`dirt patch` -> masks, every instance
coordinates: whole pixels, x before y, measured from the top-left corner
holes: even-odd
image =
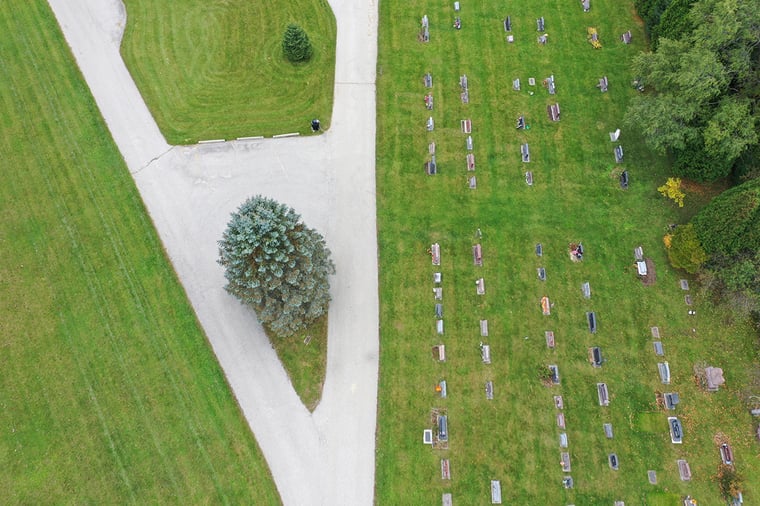
[[[653,285],[656,281],[656,274],[654,262],[649,258],[645,258],[644,260],[646,264],[647,270],[647,274],[643,276],[640,276],[642,282],[645,286],[649,286]]]

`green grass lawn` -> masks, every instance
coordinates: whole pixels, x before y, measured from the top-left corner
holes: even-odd
[[[323,128],[328,128],[332,111],[336,28],[334,16],[325,0],[255,2],[240,0],[191,0],[178,3],[170,0],[126,0],[128,19],[121,51],[129,69],[167,141],[172,144],[188,144],[199,140],[288,133],[293,132],[308,133],[312,118],[321,118]],[[305,29],[314,47],[314,55],[308,63],[293,65],[282,56],[281,42],[286,26],[293,21]]]
[[[168,261],[134,185],[44,0],[12,2],[12,8],[0,9],[0,140],[4,179],[0,191],[0,338],[3,347],[0,356],[0,486],[4,504],[274,504],[280,502],[268,469]]]
[[[644,32],[630,2],[594,1],[590,13],[583,13],[579,2],[558,3],[541,0],[526,3],[462,2],[462,31],[453,30],[453,3],[413,2],[381,2],[378,74],[378,214],[380,261],[381,338],[376,495],[378,504],[439,504],[442,492],[452,492],[455,504],[490,504],[489,480],[501,480],[504,504],[653,504],[674,505],[688,492],[705,504],[721,503],[713,477],[721,460],[712,437],[722,431],[735,447],[738,470],[745,478],[745,497],[760,493],[760,482],[752,472],[757,448],[749,415],[738,397],[757,352],[749,328],[714,309],[692,289],[697,316],[688,316],[678,273],[669,268],[662,240],[668,224],[681,222],[694,208],[679,211],[656,192],[667,176],[666,163],[647,152],[638,136],[621,125],[627,101],[635,94],[628,69],[630,58],[643,48]],[[554,395],[563,395],[575,489],[563,490]],[[666,413],[655,406],[655,391],[677,391],[683,399],[676,412],[685,425],[684,445],[670,444]],[[725,368],[728,387],[711,396],[696,389],[691,370],[700,359]],[[431,411],[437,407],[449,412],[449,450],[434,450],[422,443],[422,429],[431,428]],[[671,386],[660,385],[650,327],[659,326],[673,378]],[[472,118],[477,190],[467,188],[465,135],[460,130],[460,119]],[[637,279],[632,250],[640,244],[656,266],[657,283],[646,287]],[[432,274],[442,271],[445,336],[436,336]],[[616,167],[608,132],[621,127],[626,162]],[[561,386],[542,386],[538,376],[549,363],[559,365]],[[425,111],[422,75],[432,72],[435,110]],[[435,140],[439,175],[427,176],[423,170],[430,142]],[[589,346],[601,346],[606,363],[595,370],[586,359]],[[596,382],[607,382],[612,399],[609,408],[598,407]],[[587,254],[580,264],[569,260],[568,244],[582,240]],[[689,460],[694,480],[681,483],[675,464],[680,457]],[[604,48],[595,51],[585,39],[587,26],[597,27]],[[535,19],[544,16],[550,43],[538,46]],[[419,18],[429,16],[431,42],[418,43]],[[434,268],[426,251],[434,241],[441,244],[442,265]],[[460,103],[459,75],[469,77],[470,104]],[[510,14],[516,43],[506,44],[501,19]],[[550,123],[545,108],[556,101],[561,104],[562,122]],[[484,267],[473,267],[471,246],[482,242]],[[599,333],[588,334],[585,312],[597,312]],[[446,344],[446,363],[432,360],[431,346]],[[491,345],[492,365],[481,364],[479,342]],[[450,458],[452,481],[440,480],[441,458]],[[541,81],[554,73],[558,95],[549,96]],[[546,294],[554,304],[551,316],[543,316],[538,301]],[[617,176],[623,168],[630,172],[631,188],[621,191]],[[440,399],[433,389],[440,379],[448,381],[448,399]],[[546,329],[556,332],[557,349],[548,350],[543,339]],[[521,163],[520,144],[530,143],[531,164]],[[524,113],[530,130],[515,131],[515,119]],[[607,441],[601,428],[604,422],[613,423],[615,438]],[[617,37],[630,28],[635,43],[626,47]],[[594,85],[606,74],[611,89],[604,95]],[[608,469],[607,454],[618,454],[620,471]],[[489,338],[480,337],[478,320],[489,319]],[[484,383],[493,380],[495,400],[485,400]],[[475,279],[485,278],[486,295],[476,296]],[[649,468],[657,471],[659,483],[653,487],[646,479]],[[590,283],[593,297],[584,300],[580,285]],[[526,186],[524,171],[533,170],[535,185]],[[436,130],[425,132],[425,121],[432,114]],[[537,279],[536,268],[546,267],[547,281]],[[511,90],[514,78],[522,79],[522,92]],[[533,247],[542,242],[545,256],[537,258]],[[536,87],[527,86],[529,76],[537,79]]]

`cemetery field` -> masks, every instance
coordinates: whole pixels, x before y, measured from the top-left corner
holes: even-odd
[[[322,128],[328,128],[332,111],[335,55],[336,22],[326,0],[310,0],[262,2],[192,0],[178,3],[167,0],[126,0],[127,20],[121,54],[167,141],[172,144],[185,144],[207,139],[233,139],[237,137],[280,134],[293,132],[308,133],[312,118],[322,119]],[[314,55],[308,63],[293,65],[282,56],[282,37],[289,22],[299,24],[307,33],[314,48]]]
[[[266,465],[168,261],[131,178],[103,122],[45,0],[14,2],[13,9],[0,9],[0,81],[0,150],[5,176],[0,189],[0,333],[3,351],[0,355],[0,461],[3,471],[0,481],[4,504],[79,503],[106,504],[186,503],[275,504],[280,501]]]
[[[624,504],[676,505],[689,493],[703,504],[721,504],[715,477],[721,462],[717,441],[730,442],[746,499],[760,493],[760,482],[753,470],[757,452],[753,422],[740,396],[756,357],[755,338],[747,325],[712,307],[692,280],[689,291],[679,287],[683,274],[670,269],[662,239],[670,224],[682,222],[695,209],[678,210],[655,190],[667,178],[666,162],[648,152],[639,138],[621,123],[627,102],[635,93],[628,67],[631,58],[645,48],[643,30],[630,1],[592,0],[592,10],[584,14],[579,1],[511,3],[461,1],[461,12],[454,12],[453,3],[381,2],[378,71],[378,215],[380,258],[381,341],[376,486],[377,504],[441,504],[442,494],[451,492],[454,504],[491,504],[490,480],[500,480],[503,504]],[[694,381],[693,368],[697,362],[724,368],[726,384],[718,393],[705,393]],[[423,443],[423,429],[436,429],[435,412],[448,415],[448,443],[435,448]],[[638,278],[633,249],[641,246],[657,277],[648,287]],[[656,406],[656,392],[677,392],[682,400],[673,412]],[[683,444],[671,444],[667,416],[678,416],[683,425]],[[425,174],[430,142],[435,142],[437,175]],[[550,364],[559,366],[559,385],[548,386],[543,380]],[[604,362],[598,369],[588,361],[588,348],[600,346]],[[468,151],[460,120],[471,119],[473,150]],[[418,42],[421,16],[428,15],[430,42]],[[594,50],[587,40],[587,27],[596,27],[603,48]],[[597,382],[608,385],[610,406],[599,406]],[[671,383],[662,385],[657,362],[669,362]],[[692,481],[681,481],[676,460],[687,460]],[[559,102],[562,120],[551,122],[545,108]],[[583,261],[572,261],[569,246],[582,241]],[[442,304],[444,330],[437,334],[434,304]],[[461,101],[460,75],[468,77],[469,104]],[[509,14],[514,42],[508,45],[502,21]],[[586,312],[596,312],[598,332],[589,333]],[[482,245],[482,267],[473,265],[472,246]],[[440,244],[440,266],[431,265],[431,244]],[[557,93],[551,96],[541,82],[553,74]],[[560,465],[561,452],[569,452],[571,470],[565,474]],[[432,347],[445,344],[445,363],[433,357]],[[480,344],[489,345],[491,364],[482,363]],[[450,480],[442,480],[441,459],[449,459]],[[618,182],[622,170],[628,170],[630,185],[625,191]],[[613,147],[624,146],[624,162],[616,164]],[[530,163],[521,161],[521,144],[529,143]],[[606,94],[594,85],[605,75],[610,83]],[[542,315],[541,297],[549,297],[551,315]],[[547,348],[545,331],[555,332],[555,349]],[[434,387],[445,379],[448,395],[443,399]],[[524,115],[529,129],[515,129],[517,116]],[[617,454],[619,470],[610,469],[607,455]],[[631,29],[633,44],[625,45],[618,37]],[[466,154],[474,154],[475,171],[467,171]],[[654,355],[654,340],[661,341],[665,356]],[[537,33],[535,19],[544,16],[545,32]],[[488,336],[481,336],[479,320],[488,320]],[[608,133],[621,128],[619,143],[612,143]],[[493,383],[493,400],[486,400],[485,383]],[[486,293],[476,294],[476,280],[483,278]],[[425,94],[432,93],[434,108],[426,111]],[[612,423],[613,439],[605,437],[604,423]],[[423,74],[432,74],[432,89],[424,87]],[[560,433],[567,434],[568,449],[560,449]],[[592,296],[585,298],[580,287],[588,281]],[[649,484],[647,471],[656,470],[657,484]],[[537,44],[537,35],[549,33],[547,45]],[[562,488],[566,476],[574,479],[574,489]],[[564,409],[555,408],[554,395],[563,397]],[[434,300],[433,287],[442,287],[442,300]],[[461,31],[452,27],[455,16],[461,17]],[[434,285],[433,273],[441,272],[443,282]],[[533,186],[527,186],[525,172],[532,171]],[[515,78],[521,78],[521,91],[512,90]],[[566,428],[558,428],[558,415],[563,414]],[[543,257],[536,256],[536,243],[542,243]],[[433,131],[425,129],[429,117],[433,117]],[[544,267],[545,282],[536,275]]]

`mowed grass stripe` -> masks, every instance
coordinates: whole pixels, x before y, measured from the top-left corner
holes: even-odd
[[[381,286],[381,365],[378,434],[377,501],[382,504],[427,504],[439,501],[441,492],[452,491],[456,502],[487,504],[489,479],[500,479],[506,503],[599,504],[620,500],[650,504],[675,504],[681,494],[691,493],[705,501],[719,501],[712,477],[718,461],[711,438],[718,431],[728,432],[737,444],[750,446],[748,414],[735,399],[753,355],[747,327],[741,322],[721,321],[698,293],[694,293],[700,318],[689,320],[678,283],[679,274],[669,269],[661,238],[669,223],[678,222],[694,210],[678,213],[655,192],[666,174],[666,165],[645,150],[636,134],[624,128],[625,163],[617,168],[607,133],[620,127],[625,105],[633,94],[627,62],[643,45],[643,32],[629,4],[595,1],[592,12],[584,14],[579,4],[462,4],[462,31],[452,29],[453,6],[422,2],[381,4],[378,86],[378,207]],[[697,360],[730,363],[736,375],[728,392],[707,396],[697,389],[689,376]],[[665,414],[655,407],[654,392],[666,390],[680,391],[683,400],[678,412],[688,423],[689,436],[681,448],[670,444]],[[565,395],[567,426],[576,490],[562,490],[553,394]],[[432,426],[430,414],[434,406],[449,410],[450,450],[434,451],[421,443],[421,430]],[[659,324],[674,377],[672,388],[659,383],[648,327]],[[657,266],[657,284],[645,288],[635,276],[632,248],[641,244]],[[472,118],[478,189],[466,188],[465,139],[458,121]],[[445,336],[435,335],[432,291],[432,271],[443,272]],[[560,365],[561,387],[542,387],[537,376],[550,362]],[[429,142],[435,140],[439,174],[430,178],[422,172]],[[424,110],[422,74],[433,72],[435,110]],[[587,260],[578,264],[569,261],[568,243],[580,240],[587,246]],[[600,371],[587,363],[588,346],[601,346],[608,361]],[[695,473],[691,484],[679,481],[675,459],[687,457]],[[608,383],[613,403],[605,410],[597,405],[596,382]],[[418,44],[419,17],[428,14],[432,41]],[[434,268],[426,251],[432,241],[442,244],[442,266]],[[588,25],[598,28],[604,47],[595,51],[585,39]],[[538,46],[535,19],[544,15],[550,43]],[[483,245],[484,267],[473,267],[470,248],[475,241]],[[459,75],[469,76],[470,104],[460,104]],[[448,362],[434,363],[429,347],[445,342]],[[508,45],[500,21],[511,14],[516,43]],[[597,311],[600,329],[593,337],[587,330],[585,311]],[[559,101],[563,120],[554,124],[547,119],[546,105]],[[451,458],[452,482],[440,480],[439,459]],[[478,342],[490,343],[493,364],[481,365]],[[622,167],[630,171],[632,186],[624,193],[616,179]],[[449,398],[439,400],[432,387],[441,379],[448,380]],[[555,304],[550,317],[542,316],[538,300],[547,294]],[[540,82],[554,73],[558,95],[550,97]],[[543,331],[554,330],[557,350],[546,350]],[[607,466],[608,453],[619,455],[622,469],[616,473]],[[655,487],[646,482],[646,469],[657,469],[661,484]],[[520,143],[530,143],[532,163],[520,161]],[[484,382],[494,380],[495,401],[485,401]],[[479,337],[478,319],[488,318],[490,338]],[[525,114],[531,130],[515,131],[517,114]],[[616,439],[605,440],[601,423],[613,422]],[[476,296],[474,280],[482,276],[486,281],[486,296]],[[635,43],[626,47],[616,38],[631,28]],[[606,74],[611,90],[604,95],[594,86]],[[582,298],[581,283],[591,282],[592,299]],[[533,170],[535,185],[525,185],[524,171]],[[435,118],[435,132],[424,132],[426,119]],[[547,281],[537,280],[536,267],[546,267]],[[534,256],[536,242],[544,243],[544,258]],[[527,93],[529,76],[538,80],[532,96]],[[512,79],[521,78],[522,92],[512,91]],[[758,481],[750,478],[744,489],[756,489]]]
[[[7,503],[68,502],[129,503],[275,503],[280,502],[267,468],[167,260],[130,177],[104,125],[45,2],[17,2],[13,9],[0,10],[0,25],[7,36],[0,41],[0,73],[5,84],[0,92],[0,148],[7,176],[0,192],[0,210],[3,214],[0,271],[3,304],[0,317],[3,352],[0,356],[2,398],[0,460],[6,472],[0,480]]]
[[[168,142],[175,144],[191,143],[199,140],[310,131],[310,119],[320,118],[324,129],[329,128],[333,99],[336,28],[334,16],[325,0],[310,0],[262,2],[193,0],[184,2],[128,0],[126,4],[128,15],[122,50],[126,63]],[[289,23],[296,23],[305,29],[315,49],[310,62],[293,65],[283,57],[281,46],[283,33]]]

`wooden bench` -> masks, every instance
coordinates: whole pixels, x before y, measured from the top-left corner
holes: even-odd
[[[537,275],[539,279],[539,280],[544,281],[546,280],[546,275],[545,268],[541,267],[537,268]]]
[[[604,407],[609,406],[610,402],[608,388],[606,383],[597,383],[597,387],[598,399],[599,405]]]
[[[613,428],[611,423],[604,423],[603,426],[604,433],[606,438],[609,439],[613,439],[614,435],[613,432]]]
[[[479,295],[484,295],[485,293],[485,289],[484,278],[479,278],[476,282],[476,293]]]
[[[589,299],[591,298],[591,292],[590,283],[586,282],[582,284],[582,293],[584,298]]]
[[[517,78],[513,80],[513,90],[516,91],[520,91],[521,87],[520,79],[518,78]]]
[[[721,459],[723,464],[728,465],[733,465],[734,460],[733,455],[731,448],[727,443],[722,443],[719,448]]]
[[[501,490],[500,481],[496,480],[491,480],[491,504],[502,504],[501,494]]]
[[[671,381],[670,374],[669,364],[666,360],[666,362],[659,363],[657,364],[658,370],[659,375],[662,383],[666,385],[670,384],[670,379]]]
[[[624,158],[624,155],[622,146],[618,145],[618,146],[614,148],[614,154],[616,162],[617,163],[622,163]]]
[[[470,134],[471,132],[471,126],[472,124],[470,119],[463,119],[465,120],[461,120],[461,126],[462,132],[466,134]]]
[[[571,472],[571,466],[570,457],[568,452],[561,452],[561,458],[560,462],[561,466],[563,472],[567,472],[565,473]]]
[[[541,17],[536,20],[537,30],[538,32],[542,32],[545,31],[545,21],[543,17]]]
[[[485,389],[486,399],[489,400],[493,400],[494,391],[493,388],[493,382],[488,380],[485,384]]]
[[[432,264],[437,266],[440,265],[440,247],[439,243],[433,243],[431,246],[431,250]]]
[[[480,335],[484,337],[488,337],[488,321],[486,320],[480,320]]]
[[[475,169],[475,158],[473,153],[468,153],[466,156],[467,171],[474,171]]]
[[[603,361],[600,347],[590,347],[588,350],[588,357],[593,367],[598,368],[602,366]]]
[[[662,356],[664,355],[664,351],[663,346],[661,341],[654,341],[653,343],[654,351],[657,356]]]
[[[533,175],[532,171],[527,171],[525,174],[525,179],[526,183],[528,186],[532,186],[534,181],[533,179]]]
[[[466,140],[466,148],[468,151],[472,151],[473,149],[473,141],[471,136],[468,136]]]
[[[530,162],[530,156],[529,147],[528,143],[525,143],[521,145],[521,151],[522,161],[526,163]]]
[[[681,444],[683,435],[682,426],[678,418],[676,417],[668,417],[669,431],[670,431],[671,441],[674,444]]]
[[[552,331],[545,331],[545,336],[546,344],[549,349],[554,349],[555,347],[555,339],[554,332]]]
[[[441,459],[440,464],[441,462],[441,479],[445,480],[449,480],[451,479],[449,459]]]
[[[482,249],[481,244],[477,244],[472,247],[473,261],[473,262],[475,266],[482,266],[483,264],[482,253]]]
[[[481,344],[480,348],[481,350],[481,358],[483,363],[486,364],[490,364],[491,362],[490,349],[490,345],[485,344]]]
[[[588,327],[590,333],[595,334],[597,331],[597,320],[595,314],[595,312],[586,312]]]
[[[687,461],[683,459],[677,460],[677,464],[679,472],[680,479],[683,481],[690,481],[692,477],[690,467]]]
[[[559,434],[559,444],[560,448],[567,448],[568,446],[568,440],[567,433],[563,432]]]
[[[611,469],[614,470],[618,470],[619,468],[619,461],[617,455],[614,453],[612,453],[608,455],[608,463]]]
[[[433,81],[432,76],[430,73],[426,73],[423,78],[424,86],[427,88],[432,88],[433,84]]]

